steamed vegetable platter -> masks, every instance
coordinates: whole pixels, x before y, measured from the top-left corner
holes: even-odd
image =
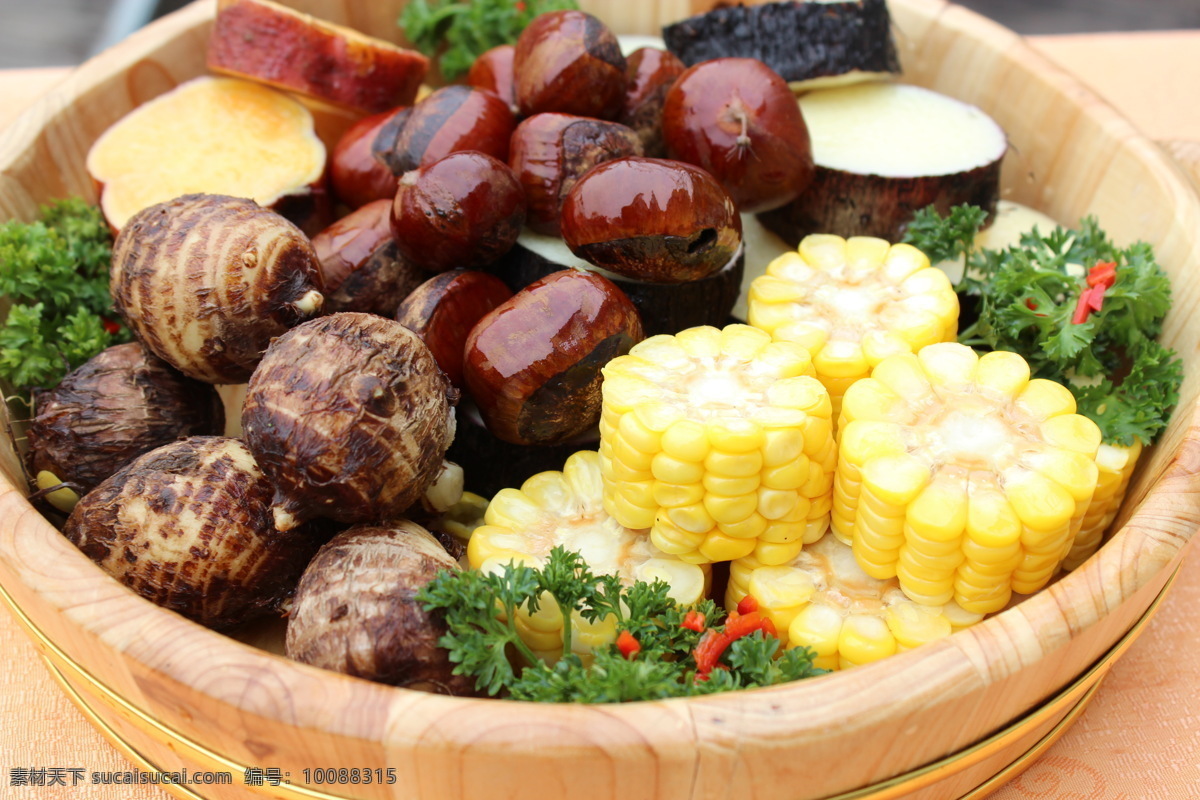
[[[1171,291],[1148,246],[1116,247],[1090,217],[1071,230],[997,200],[1005,132],[978,108],[903,82],[883,2],[787,3],[721,9],[667,27],[666,44],[625,53],[601,20],[575,10],[509,10],[514,41],[466,57],[454,42],[442,69],[470,66],[465,83],[425,88],[426,56],[257,0],[222,2],[208,47],[212,76],[196,78],[129,113],[94,142],[86,166],[101,188],[98,210],[73,200],[47,208],[43,222],[0,229],[10,309],[0,340],[4,378],[33,395],[26,462],[36,498],[82,551],[138,594],[214,629],[233,630],[255,618],[287,611],[286,654],[303,662],[387,683],[449,693],[600,702],[690,695],[779,683],[868,663],[952,634],[1036,591],[1093,555],[1115,517],[1143,448],[1154,443],[1179,395],[1180,361],[1157,341]],[[445,49],[434,29],[417,2],[403,16],[412,38]],[[310,106],[340,113],[342,131],[322,142]]]

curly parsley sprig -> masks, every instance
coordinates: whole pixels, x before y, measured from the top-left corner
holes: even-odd
[[[0,292],[11,304],[0,330],[0,378],[21,391],[54,386],[62,376],[110,345],[129,340],[129,331],[116,323],[109,292],[109,271],[112,237],[100,211],[75,197],[42,207],[40,220],[29,224],[13,221],[0,224]]]
[[[511,563],[500,572],[443,572],[416,595],[426,610],[442,615],[448,631],[439,641],[459,674],[475,676],[477,690],[527,701],[609,703],[695,695],[782,683],[824,673],[812,665],[813,651],[801,646],[779,653],[780,641],[762,625],[748,632],[757,612],[725,615],[710,599],[687,609],[680,608],[669,596],[670,586],[661,581],[623,586],[615,576],[592,574],[579,554],[554,548],[541,570]],[[570,623],[564,625],[564,656],[551,666],[537,658],[521,640],[516,629],[516,609],[524,605],[531,614],[545,601],[544,591],[558,603],[566,620],[573,610],[592,622],[613,615],[621,633],[616,643],[596,649],[589,665],[570,649]],[[697,654],[707,651],[707,665],[698,664]],[[736,619],[740,632],[732,631]],[[723,637],[718,648],[712,642]]]
[[[1109,239],[1094,217],[1083,218],[1077,230],[1058,227],[1044,234],[1037,230],[1023,234],[1018,244],[1002,250],[974,249],[972,244],[985,216],[979,209],[960,205],[943,218],[931,207],[919,212],[904,238],[935,260],[966,258],[965,278],[958,291],[980,297],[978,321],[960,333],[959,340],[967,345],[1020,353],[1029,363],[1033,376],[1063,382],[1075,395],[1079,412],[1098,422],[1105,442],[1129,447],[1135,438],[1148,445],[1165,428],[1170,411],[1178,401],[1183,368],[1176,354],[1156,341],[1172,299],[1169,279],[1156,260],[1151,247],[1142,241],[1121,249]]]
[[[411,0],[404,9],[398,22],[406,37],[423,53],[436,59],[442,75],[450,81],[467,72],[478,56],[496,46],[515,43],[522,30],[538,15],[547,11],[578,8],[575,0],[448,0]]]

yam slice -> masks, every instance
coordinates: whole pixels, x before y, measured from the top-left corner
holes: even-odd
[[[327,150],[315,133],[313,115],[295,99],[268,87],[234,78],[199,77],[134,109],[112,126],[94,143],[87,156],[86,169],[101,188],[100,205],[110,226],[117,232],[139,210],[187,194],[217,194],[250,198],[262,206],[276,211],[310,234],[326,225],[329,203],[323,180]]]
[[[953,206],[968,202],[993,214],[998,197],[1001,162],[1008,145],[1003,131],[995,121],[976,107],[918,86],[876,82],[819,90],[801,96],[799,101],[811,138],[816,171],[812,184],[796,201],[759,216],[766,227],[794,245],[811,233],[828,233],[846,237],[864,235],[897,241],[915,212],[933,203],[943,215]]]
[[[853,0],[838,2],[826,0],[791,0],[748,6],[724,6],[664,27],[663,36],[669,50],[674,53],[689,67],[701,62],[723,57],[749,57],[763,61],[797,90],[878,77],[901,72],[885,0]]]
[[[293,10],[269,0],[220,0],[207,54],[207,67],[216,72],[248,78],[366,113],[374,113],[413,103],[430,62],[421,54]]]

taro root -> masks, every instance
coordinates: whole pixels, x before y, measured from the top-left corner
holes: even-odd
[[[523,117],[545,112],[558,112],[602,119],[613,119],[620,113],[626,85],[626,63],[615,35],[597,18],[581,11],[563,10],[540,14],[522,31],[515,46],[514,61],[514,92],[518,111]]]
[[[64,536],[112,576],[148,600],[214,629],[225,629],[272,611],[289,595],[320,541],[308,530],[281,533],[273,527],[270,506],[273,489],[242,441],[221,437],[194,437],[160,447],[139,457],[100,484],[77,504],[63,528]]]
[[[709,173],[693,165],[675,161],[632,157],[609,161],[594,168],[576,183],[563,202],[561,225],[563,238],[573,253],[595,265],[628,277],[652,282],[677,283],[705,278],[728,266],[741,244],[741,221],[730,195]]]
[[[485,272],[470,270],[453,270],[435,276],[414,289],[399,305],[396,311],[396,320],[421,337],[452,384],[459,389],[465,388],[463,376],[463,351],[466,339],[476,323],[497,306],[509,299],[513,294],[500,278]]]
[[[617,123],[559,113],[544,113],[530,117],[519,124],[512,136],[509,163],[523,187],[528,204],[527,225],[537,233],[559,235],[561,205],[566,194],[584,173],[598,164],[621,157],[643,155],[640,139],[632,129]]]
[[[188,193],[203,192],[249,198],[279,212],[305,230],[314,232],[329,223],[330,209],[324,179],[326,148],[316,134],[313,115],[305,106],[281,92],[248,81],[231,78],[201,77],[187,82],[134,109],[109,128],[88,151],[86,169],[100,187],[100,206],[111,228],[119,231],[138,210]]]
[[[300,325],[274,340],[249,382],[242,418],[245,441],[276,488],[273,507],[276,528],[290,530],[309,518],[322,517],[348,523],[367,522],[400,517],[437,477],[455,429],[451,401],[457,395],[420,338],[398,322],[373,315],[347,312],[327,316]]]
[[[479,267],[489,264],[509,250],[521,232],[526,216],[525,196],[516,176],[506,163],[481,152],[469,151],[453,153],[435,162],[404,174],[400,179],[392,208],[391,227],[396,246],[403,257],[427,272],[441,272],[449,269]]]
[[[225,422],[221,403],[213,387],[184,377],[135,342],[108,347],[62,379],[57,388],[35,394],[35,415],[28,428],[29,462],[33,473],[49,472],[62,481],[72,483],[82,495],[138,456],[186,436],[220,433]]]
[[[914,213],[932,204],[945,216],[953,206],[965,203],[983,208],[992,217],[999,193],[1001,163],[1008,145],[1002,128],[980,109],[925,88],[910,85],[864,83],[807,93],[799,101],[811,135],[816,169],[813,185],[793,202],[760,216],[766,227],[788,241],[797,242],[811,233],[828,233],[844,237],[871,236],[898,242]]]
[[[397,137],[390,164],[397,174],[437,161],[454,152],[469,150],[479,151],[503,161],[508,160],[509,142],[515,123],[512,111],[504,101],[491,92],[460,85],[452,85],[437,90],[415,105]]]
[[[624,353],[643,338],[643,327],[634,305],[612,282],[596,274],[578,270],[562,270],[533,283],[491,311],[473,327],[464,348],[464,379],[489,431],[499,439],[513,444],[536,445],[560,444],[590,429],[599,422],[601,368],[611,359]]]
[[[662,134],[662,111],[667,92],[687,67],[672,53],[654,47],[644,47],[636,50],[627,59],[628,84],[621,112],[617,119],[637,133],[642,143],[643,155],[650,157],[665,157],[666,149]]]
[[[351,208],[358,208],[372,201],[394,198],[399,170],[393,170],[395,144],[400,131],[411,112],[411,107],[401,107],[360,119],[338,141],[330,157],[330,179],[337,198]]]
[[[511,45],[500,45],[486,51],[475,59],[466,77],[466,83],[470,86],[492,92],[498,96],[515,111],[514,82],[514,63],[515,47]]]
[[[115,308],[135,335],[149,350],[188,376],[210,383],[241,383],[247,381],[272,338],[321,311],[323,300],[319,262],[308,238],[284,218],[245,199],[217,195],[190,194],[145,209],[133,216],[114,242],[110,286]]]
[[[774,209],[797,198],[812,182],[814,169],[811,144],[805,121],[787,84],[765,64],[752,58],[724,58],[695,65],[682,74],[666,94],[662,115],[662,132],[669,157],[701,166],[725,185],[740,212],[755,213]]]
[[[664,27],[662,33],[668,48],[688,66],[725,57],[746,57],[762,61],[796,88],[811,87],[818,81],[864,80],[901,72],[885,0],[847,0],[843,2],[788,0],[745,6],[723,6]]]
[[[424,610],[414,594],[444,570],[459,570],[458,564],[428,531],[413,522],[402,520],[390,525],[359,525],[342,532],[321,548],[302,575],[289,616],[286,637],[286,656],[300,662],[381,683],[447,694],[471,694],[472,679],[455,675],[447,652],[436,643],[445,632],[444,624]]]
[[[374,113],[413,102],[430,64],[422,54],[312,17],[268,0],[221,0],[207,50],[207,65],[212,71],[249,78],[365,113]]]
[[[325,289],[324,310],[329,313],[356,311],[391,316],[401,301],[427,277],[401,255],[392,238],[390,222],[392,200],[384,199],[371,202],[343,218],[313,238],[312,244],[320,263]]]

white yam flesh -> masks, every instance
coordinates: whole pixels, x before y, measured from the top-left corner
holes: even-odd
[[[762,216],[765,225],[784,239],[796,241],[811,233],[830,233],[843,236],[868,235],[897,241],[915,212],[933,203],[945,214],[953,204],[969,203],[993,211],[998,197],[1000,163],[1008,145],[1003,130],[980,109],[921,87],[886,82],[858,84],[810,92],[798,100],[809,130],[817,173],[812,185],[797,201]]]

